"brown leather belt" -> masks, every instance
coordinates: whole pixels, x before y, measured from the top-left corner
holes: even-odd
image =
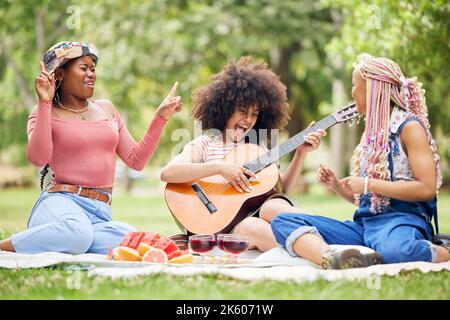
[[[91,188],[78,186],[74,185],[64,184],[55,184],[46,191],[51,193],[60,192],[67,192],[72,193],[77,195],[95,200],[99,200],[108,204],[111,204],[112,200],[112,187],[106,188]]]

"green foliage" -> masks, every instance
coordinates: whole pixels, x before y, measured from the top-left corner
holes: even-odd
[[[427,93],[430,120],[435,126],[443,129],[445,133],[450,133],[450,127],[446,124],[450,123],[450,113],[444,106],[448,105],[450,97],[447,75],[450,70],[449,37],[450,17],[449,12],[450,6],[447,1],[416,1],[410,0],[402,1],[382,0],[372,1],[371,5],[358,1],[327,1],[328,5],[339,12],[340,27],[338,36],[334,38],[327,48],[333,57],[337,55],[347,62],[347,70],[351,70],[351,66],[360,52],[367,52],[376,56],[386,56],[397,62],[401,67],[406,77],[417,76]]]
[[[311,121],[316,120],[330,111],[333,79],[341,79],[350,88],[350,66],[360,52],[387,56],[397,61],[407,76],[417,76],[426,89],[431,123],[435,133],[448,134],[450,115],[444,106],[449,105],[449,92],[446,77],[450,70],[448,49],[449,27],[448,3],[444,1],[402,1],[374,0],[369,4],[358,1],[321,1],[270,0],[256,1],[234,0],[212,1],[129,1],[54,1],[46,0],[39,3],[24,1],[13,5],[13,1],[2,1],[0,7],[0,124],[11,122],[24,110],[30,110],[35,102],[34,78],[38,72],[38,58],[48,47],[60,40],[85,40],[93,43],[101,50],[95,98],[108,98],[128,117],[128,126],[136,137],[143,136],[154,111],[175,81],[180,81],[179,93],[184,101],[184,111],[170,122],[168,129],[161,139],[161,146],[153,163],[163,164],[169,159],[173,144],[171,133],[173,129],[182,127],[193,131],[193,120],[190,116],[192,91],[207,82],[212,74],[218,72],[227,61],[251,54],[257,59],[265,59],[287,86],[292,113],[292,120],[287,128],[290,134],[296,133]],[[10,143],[25,142],[24,130],[11,132],[11,127],[2,125],[0,129],[0,153]]]

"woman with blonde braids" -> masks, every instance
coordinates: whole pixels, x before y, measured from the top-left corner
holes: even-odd
[[[437,230],[437,199],[436,194],[442,180],[437,149],[430,131],[424,94],[421,83],[417,82],[416,78],[405,78],[399,66],[390,59],[362,54],[354,66],[352,95],[355,100],[359,114],[367,116],[365,130],[352,158],[351,165],[351,176],[338,180],[333,172],[325,166],[321,165],[317,173],[318,182],[352,203],[359,206],[354,215],[353,220],[343,222],[324,217],[306,214],[284,213],[274,218],[272,226],[276,239],[293,256],[297,255],[305,258],[326,268],[339,269],[355,267],[362,267],[383,262],[390,263],[413,261],[446,262],[450,259],[449,248],[432,244],[433,230],[431,221],[434,217]],[[358,249],[349,249],[338,252],[330,248],[330,244],[362,245],[374,249],[376,253],[362,254]]]

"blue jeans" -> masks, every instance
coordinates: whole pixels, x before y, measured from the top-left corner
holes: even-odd
[[[340,221],[325,217],[306,214],[290,213],[282,213],[274,218],[271,225],[276,239],[292,256],[296,255],[293,249],[293,245],[297,239],[306,233],[313,233],[321,237],[327,244],[358,245],[369,247],[381,254],[385,263],[395,263],[413,261],[435,261],[437,252],[431,242],[433,232],[431,224],[421,217],[410,213],[390,212],[361,218],[355,221]]]
[[[129,225],[121,222],[111,221],[111,206],[106,203],[66,192],[50,193],[44,191],[38,199],[31,212],[28,222],[28,229],[11,236],[12,245],[18,253],[36,253],[52,251],[73,254],[91,253],[106,254],[110,246],[116,247],[127,233],[136,230]]]

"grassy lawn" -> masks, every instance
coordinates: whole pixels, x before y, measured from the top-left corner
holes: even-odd
[[[27,270],[0,270],[0,299],[450,299],[450,272],[423,274],[419,271],[402,273],[395,277],[381,276],[379,289],[374,289],[365,281],[344,281],[328,282],[323,280],[302,283],[269,281],[253,282],[240,281],[218,276],[177,277],[162,275],[154,275],[124,280],[113,280],[97,277],[88,277],[86,272],[80,274],[80,288],[72,289],[68,284],[73,274],[65,269],[48,269]],[[150,192],[146,197],[144,188],[135,195],[127,195],[116,192],[113,203],[113,215],[115,219],[127,222],[142,230],[155,231],[166,235],[179,232],[167,209],[161,192]],[[38,196],[38,191],[34,189],[13,189],[0,191],[0,239],[25,228],[28,214]],[[307,211],[340,219],[351,219],[354,208],[349,204],[333,196],[325,195],[313,189],[313,194],[297,196],[298,204]],[[439,199],[440,225],[441,232],[450,233],[450,194],[441,194]]]

